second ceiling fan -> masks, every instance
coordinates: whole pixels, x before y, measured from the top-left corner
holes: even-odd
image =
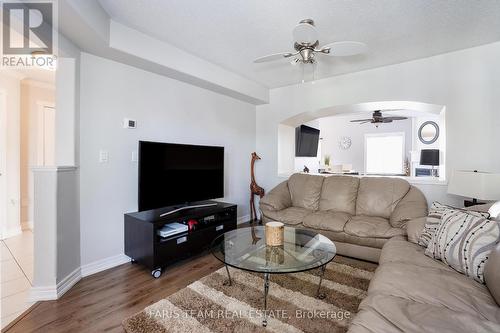
[[[367,119],[363,119],[351,120],[351,122],[355,122],[361,124],[369,123],[374,124],[378,128],[379,124],[386,123],[390,123],[397,120],[403,120],[408,119],[407,117],[399,116],[394,116],[384,117],[382,114],[381,110],[375,110],[372,115],[372,118]],[[401,109],[386,109],[388,110],[383,110],[386,111],[397,111]]]

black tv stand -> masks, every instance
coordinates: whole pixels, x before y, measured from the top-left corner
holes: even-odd
[[[132,262],[142,264],[151,270],[151,274],[156,278],[160,277],[164,268],[169,264],[201,251],[209,246],[214,238],[223,233],[236,228],[237,224],[237,206],[233,204],[211,201],[192,202],[186,206],[172,206],[139,212],[124,214],[124,230],[125,254],[131,258]],[[166,237],[160,237],[156,232],[166,224],[175,222],[186,224],[188,220],[196,220],[198,224],[196,229]]]

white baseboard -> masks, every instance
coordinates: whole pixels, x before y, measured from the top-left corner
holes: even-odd
[[[129,262],[130,258],[123,254],[105,258],[77,268],[54,286],[32,287],[30,291],[29,301],[32,302],[52,300],[56,300],[60,298],[78,282],[84,277],[106,270],[125,263]]]
[[[31,302],[43,301],[52,300],[56,300],[60,298],[78,282],[82,279],[80,266],[78,268],[76,269],[64,278],[55,286],[36,287],[32,287],[30,291],[29,300]]]
[[[56,300],[57,298],[57,286],[53,285],[55,286],[36,287],[32,287],[29,294],[28,298],[28,302],[34,302],[52,300]]]
[[[130,262],[130,258],[124,254],[120,254],[114,256],[102,259],[85,265],[81,266],[81,276],[84,277],[106,270],[125,263]]]
[[[237,224],[239,224],[247,222],[250,220],[250,214],[246,214],[248,215],[244,215],[237,218]]]
[[[3,231],[2,235],[2,239],[6,239],[20,234],[22,233],[22,229],[20,224],[19,226],[9,228]]]
[[[76,269],[63,279],[57,284],[57,298],[59,298],[67,292],[72,287],[78,282],[81,280],[82,276],[80,267]]]

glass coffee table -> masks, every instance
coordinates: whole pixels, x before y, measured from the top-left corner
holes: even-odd
[[[267,302],[270,274],[295,273],[319,268],[319,282],[316,296],[322,300],[325,296],[320,290],[326,265],[333,260],[336,254],[336,248],[333,242],[326,237],[314,231],[289,227],[284,227],[284,244],[280,246],[266,246],[264,227],[260,226],[236,229],[225,233],[215,238],[212,244],[212,253],[219,260],[224,263],[228,277],[226,285],[232,284],[228,266],[243,270],[264,274],[264,313],[263,326],[267,326]]]

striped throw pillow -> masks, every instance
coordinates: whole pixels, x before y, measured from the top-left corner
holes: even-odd
[[[438,202],[434,202],[429,209],[429,211],[424,229],[421,234],[419,238],[418,243],[420,246],[427,247],[430,241],[438,228],[441,221],[442,215],[446,209],[453,208],[442,204]]]
[[[488,219],[489,215],[473,212],[469,212],[456,209],[446,209],[442,215],[442,221],[434,235],[430,241],[425,254],[435,259],[440,259],[455,270],[468,276],[479,282],[484,283],[483,271],[490,252],[500,240],[500,226],[499,222]]]

